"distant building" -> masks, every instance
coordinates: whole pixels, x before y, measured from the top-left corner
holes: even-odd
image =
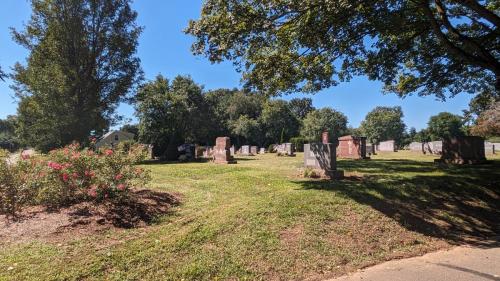
[[[104,135],[98,140],[96,144],[96,148],[105,147],[112,147],[116,146],[119,142],[129,140],[133,140],[134,138],[134,134],[128,132],[122,131],[110,131]]]

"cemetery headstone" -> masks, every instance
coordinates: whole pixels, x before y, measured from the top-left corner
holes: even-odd
[[[152,144],[148,144],[147,147],[147,152],[148,158],[152,160],[155,159],[154,154],[153,146]]]
[[[265,154],[266,153],[265,148],[261,147],[263,148],[260,148],[259,153],[260,154]]]
[[[461,137],[457,137],[447,138],[443,139],[442,151],[442,155],[440,159],[436,159],[435,162],[440,162],[456,164],[475,164],[482,163],[486,161],[485,152],[484,139],[480,137],[472,136],[465,136]]]
[[[203,158],[207,158],[208,159],[213,158],[213,152],[214,152],[212,147],[210,146],[205,146],[204,149],[203,154]]]
[[[182,161],[191,161],[195,159],[195,145],[191,144],[183,144],[179,146],[178,147],[177,149],[179,153],[179,160]]]
[[[331,178],[341,178],[344,174],[342,170],[337,170],[336,155],[336,143],[311,143],[307,144],[304,144],[304,165],[306,168],[310,168],[319,172],[324,176]]]
[[[278,156],[289,156],[293,157],[296,156],[294,147],[292,143],[283,143],[278,146],[277,149]]]
[[[409,147],[410,151],[417,152],[418,152],[422,153],[423,151],[423,143],[419,142],[414,142],[410,143]]]
[[[322,143],[325,144],[326,144],[330,142],[329,139],[329,133],[326,131],[322,133]]]
[[[339,144],[336,151],[337,157],[341,158],[360,159],[368,159],[366,152],[366,137],[361,137],[348,135],[338,138]]]
[[[499,148],[494,144],[496,143],[486,142],[485,143],[485,154],[496,154],[496,150]]]
[[[250,146],[248,145],[243,145],[241,148],[241,152],[240,154],[244,156],[252,156],[250,149]]]
[[[290,156],[296,156],[295,153],[294,145],[291,143],[284,143],[284,149],[285,155]]]
[[[236,162],[233,156],[231,156],[230,151],[231,146],[230,139],[229,137],[218,137],[216,140],[216,145],[214,149],[214,162],[220,164],[235,164]]]
[[[375,154],[374,151],[374,145],[372,144],[366,144],[366,151],[367,155]]]
[[[396,151],[395,141],[393,140],[388,140],[386,141],[381,142],[376,146],[376,150],[378,151],[389,152],[396,152],[397,150]]]
[[[258,147],[256,146],[251,146],[250,151],[252,155],[257,155],[258,153]]]
[[[433,141],[431,142],[427,142],[423,143],[423,152],[426,153],[440,155],[442,152],[442,148],[443,142],[441,141]]]
[[[234,157],[235,153],[235,148],[233,144],[230,148],[230,155]]]

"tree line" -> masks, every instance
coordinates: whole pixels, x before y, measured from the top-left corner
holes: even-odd
[[[358,129],[347,128],[347,118],[342,113],[329,108],[314,109],[309,99],[298,99],[287,102],[266,97],[294,92],[315,92],[348,80],[354,75],[364,74],[370,78],[384,82],[386,90],[404,96],[415,93],[443,98],[466,91],[475,94],[458,130],[454,126],[453,133],[471,133],[487,137],[500,135],[498,39],[499,17],[494,12],[497,6],[477,4],[473,1],[415,3],[410,1],[380,2],[376,5],[367,5],[363,1],[339,7],[333,2],[302,1],[295,3],[276,1],[270,4],[229,0],[211,0],[205,2],[201,18],[190,23],[186,32],[195,36],[194,53],[206,55],[214,63],[228,58],[242,66],[246,90],[226,89],[206,92],[188,77],[176,77],[171,81],[159,76],[155,81],[143,83],[143,75],[137,55],[138,39],[143,28],[136,23],[137,12],[132,9],[130,0],[31,0],[32,16],[22,30],[12,30],[13,40],[29,51],[25,64],[17,63],[10,74],[0,67],[0,79],[11,78],[14,82],[13,88],[19,103],[16,116],[3,120],[0,135],[4,147],[29,146],[45,151],[77,141],[86,145],[90,136],[99,137],[121,120],[115,110],[122,101],[135,104],[140,122],[139,127],[129,126],[143,141],[157,144],[158,149],[165,150],[180,141],[210,143],[216,135],[230,135],[239,145],[246,142],[260,145],[300,138],[309,142],[319,131],[329,127],[332,137],[352,132],[366,135],[373,142],[391,138],[402,144],[413,138],[432,139],[442,132],[441,126],[431,126],[420,132],[411,129],[407,132],[402,120],[403,114],[400,108],[376,107]],[[443,115],[436,120],[449,120],[444,124],[457,124],[456,117]],[[454,27],[454,19],[466,17],[471,20]]]

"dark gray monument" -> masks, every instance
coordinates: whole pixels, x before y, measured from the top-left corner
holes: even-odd
[[[311,168],[320,172],[324,176],[332,178],[342,178],[344,174],[342,170],[337,170],[336,159],[336,143],[312,143],[308,144],[304,144],[304,166],[307,168]]]

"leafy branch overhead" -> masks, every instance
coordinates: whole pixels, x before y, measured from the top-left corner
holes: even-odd
[[[471,0],[399,0],[387,1],[375,0],[333,1],[299,0],[271,0],[261,1],[239,0],[206,0],[200,18],[190,22],[186,32],[197,37],[192,49],[195,54],[207,56],[212,62],[231,60],[239,67],[247,84],[269,93],[277,94],[297,91],[314,92],[349,80],[353,75],[366,74],[370,79],[383,81],[386,90],[404,96],[415,93],[422,95],[434,95],[441,99],[463,92],[500,91],[500,2],[492,0],[475,1]]]

